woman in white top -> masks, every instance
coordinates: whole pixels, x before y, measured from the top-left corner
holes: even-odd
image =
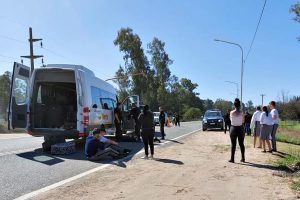
[[[262,114],[261,109],[261,108],[259,105],[256,109],[256,111],[253,115],[251,121],[251,126],[252,130],[254,127],[254,135],[253,133],[254,138],[253,143],[255,149],[256,143],[256,139],[259,138],[260,138],[260,122],[261,112]],[[258,148],[261,148],[262,144],[261,145],[261,141],[260,139]]]
[[[231,111],[230,114],[231,123],[230,134],[232,148],[231,149],[231,159],[228,161],[234,163],[234,161],[236,146],[237,138],[239,143],[239,144],[241,152],[241,158],[242,156],[241,162],[245,162],[245,151],[244,140],[245,134],[243,130],[243,126],[244,117],[243,113],[240,109],[241,106],[240,101],[237,97],[234,102],[235,110]]]
[[[263,151],[265,154],[266,152],[265,142],[266,143],[267,143],[269,151],[268,152],[272,153],[270,142],[271,141],[269,141],[272,129],[272,124],[273,126],[271,114],[269,112],[267,107],[265,105],[263,108],[263,111],[260,118],[261,130],[260,137],[262,141]]]

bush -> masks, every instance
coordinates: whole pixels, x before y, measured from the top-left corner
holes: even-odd
[[[189,108],[184,112],[183,116],[183,120],[185,121],[198,120],[199,120],[202,114],[201,110],[198,108]]]

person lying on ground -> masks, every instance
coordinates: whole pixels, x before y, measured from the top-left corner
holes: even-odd
[[[104,125],[100,125],[102,126],[99,128],[95,128],[90,135],[86,138],[85,153],[88,160],[95,161],[103,159],[112,157],[113,158],[119,158],[125,156],[129,154],[131,150],[127,149],[125,149],[119,146],[118,143],[103,136],[107,133],[106,132]]]

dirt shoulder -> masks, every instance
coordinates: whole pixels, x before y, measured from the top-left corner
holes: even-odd
[[[260,149],[252,149],[248,143],[246,151],[246,160],[248,163],[243,164],[238,162],[234,164],[226,162],[229,158],[230,141],[229,136],[219,132],[197,132],[189,137],[161,148],[157,148],[155,152],[156,160],[144,160],[137,156],[126,163],[126,168],[116,166],[112,166],[75,181],[67,184],[38,196],[34,199],[103,199],[107,200],[111,199],[146,200],[162,199],[166,200],[181,199],[193,199],[197,200],[212,199],[265,199],[296,199],[296,196],[290,188],[288,179],[272,175],[276,172],[276,168],[266,164],[269,160],[275,158],[270,154],[261,153]],[[236,155],[236,160],[240,161],[240,154],[237,150]]]

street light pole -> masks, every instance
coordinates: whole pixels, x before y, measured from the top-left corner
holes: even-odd
[[[243,111],[243,102],[242,104],[243,100],[242,101],[243,97],[243,79],[244,63],[244,54],[242,46],[236,43],[228,41],[216,39],[213,41],[226,43],[237,46],[240,48],[242,56],[241,57],[241,96],[240,94],[241,100],[241,107]]]
[[[236,82],[228,81],[224,81],[231,84],[235,84],[237,88],[237,93],[236,94],[238,99],[239,90],[238,92],[238,83]]]

